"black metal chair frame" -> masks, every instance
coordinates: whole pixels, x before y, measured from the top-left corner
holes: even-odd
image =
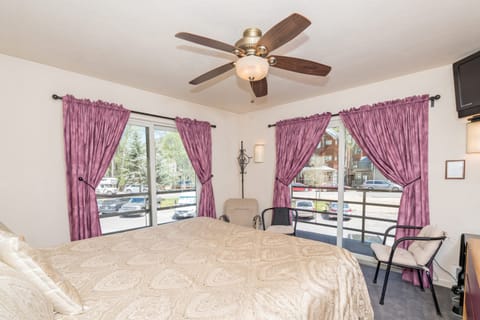
[[[289,234],[290,235],[296,236],[296,231],[298,216],[298,212],[295,208],[285,207],[269,207],[271,208],[264,209],[261,214],[261,220],[263,228],[263,230],[266,230],[265,224],[265,220],[264,215],[268,210],[272,210],[272,219],[275,212],[275,209],[280,208],[284,208],[289,210],[289,214],[291,211],[293,214],[293,218],[292,216],[293,221],[290,222],[293,223],[294,229],[293,233]]]
[[[421,291],[425,291],[422,280],[422,271],[425,271],[428,279],[436,309],[437,314],[441,316],[441,313],[435,292],[431,275],[430,274],[430,267],[443,242],[446,238],[446,236],[436,237],[424,237],[406,236],[396,240],[392,246],[388,262],[381,261],[374,255],[378,261],[373,283],[377,283],[377,278],[381,263],[387,264],[387,267],[384,280],[381,297],[379,303],[383,306],[389,276],[392,265],[404,268],[415,269],[419,278]],[[424,265],[419,265],[416,267],[404,265],[392,262],[396,248],[397,248],[400,243],[411,240],[416,241],[436,241],[440,240],[440,243],[436,250],[428,262]],[[395,225],[386,229],[383,241],[383,245],[385,245],[387,237],[390,231],[396,228],[413,229],[421,230],[424,227],[399,225]]]

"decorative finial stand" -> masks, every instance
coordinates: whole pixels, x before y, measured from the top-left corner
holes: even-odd
[[[243,147],[243,141],[241,141],[241,147],[238,158],[237,158],[240,168],[241,179],[242,191],[242,200],[244,197],[244,176],[246,173],[246,171],[245,170],[252,157],[251,157],[246,154],[246,150]]]

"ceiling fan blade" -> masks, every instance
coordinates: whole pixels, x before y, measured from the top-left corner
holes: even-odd
[[[176,34],[175,33],[175,37],[188,41],[192,42],[209,47],[220,50],[235,54],[234,51],[238,50],[244,54],[244,50],[241,49],[223,42],[204,37],[189,33],[185,32],[180,32]]]
[[[190,81],[189,83],[193,85],[196,85],[211,79],[224,73],[234,68],[234,61],[216,68],[209,71]]]
[[[311,61],[298,58],[282,56],[274,56],[276,63],[271,66],[274,67],[283,69],[295,72],[319,76],[325,76],[331,71],[331,67],[326,65]]]
[[[281,46],[294,38],[309,26],[311,23],[308,19],[296,13],[294,13],[280,22],[274,26],[264,34],[262,38],[258,41],[257,46],[265,46],[269,52],[270,52]]]
[[[253,91],[256,97],[262,97],[267,95],[268,91],[267,79],[265,78],[262,79],[257,81],[250,81],[250,84]]]

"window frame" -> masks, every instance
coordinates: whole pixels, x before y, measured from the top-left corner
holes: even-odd
[[[178,132],[176,125],[169,120],[166,120],[143,115],[131,114],[129,119],[126,125],[141,126],[146,128],[146,145],[145,143],[146,151],[148,184],[149,210],[150,211],[145,213],[150,215],[149,224],[143,227],[127,229],[104,233],[102,230],[102,235],[114,234],[117,233],[130,231],[138,229],[153,227],[158,226],[158,221],[157,217],[159,208],[157,201],[152,201],[157,199],[156,170],[155,172],[156,161],[155,138],[155,130],[160,129],[166,131]],[[201,188],[197,175],[195,174],[195,189],[196,199],[195,204],[197,215],[198,213],[198,205]]]

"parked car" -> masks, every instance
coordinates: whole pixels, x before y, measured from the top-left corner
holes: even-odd
[[[360,184],[360,188],[371,190],[382,190],[397,191],[401,191],[402,187],[399,185],[394,183],[387,180],[366,180],[361,186]]]
[[[331,191],[334,192],[338,191],[338,184],[336,183],[322,183],[320,187],[318,188],[320,191],[327,192]],[[344,185],[343,189],[345,190],[349,190],[353,188],[352,187],[347,185]]]
[[[129,198],[116,198],[110,199],[100,199],[97,201],[98,205],[99,213],[102,214],[110,213],[114,213],[118,212],[121,207],[131,199]]]
[[[315,215],[315,213],[310,211],[302,211],[305,210],[315,210],[313,201],[307,200],[298,200],[295,205],[298,210],[298,218],[303,219],[313,219]]]
[[[327,211],[329,211],[327,213],[323,213],[321,214],[323,219],[328,220],[337,220],[338,204],[337,202],[331,202],[328,207]],[[343,221],[347,221],[351,219],[350,214],[352,213],[352,209],[350,207],[348,203],[344,203],[343,214]]]
[[[148,192],[148,186],[141,184],[129,184],[124,186],[124,192],[129,193],[135,193]]]
[[[102,180],[95,190],[96,194],[105,194],[109,195],[116,194],[118,190],[116,184],[117,183],[112,183],[109,181],[105,181],[103,178]]]
[[[122,216],[129,217],[140,216],[144,216],[146,212],[144,211],[148,209],[148,198],[144,196],[139,196],[135,197],[131,197],[128,202],[122,205],[118,211],[122,213]],[[143,212],[134,212],[137,211],[141,211],[139,210],[144,210]]]
[[[299,191],[309,191],[309,189],[306,185],[302,183],[295,182],[291,184],[292,191],[298,192]]]
[[[194,187],[194,183],[190,180],[181,180],[183,181],[178,181],[176,184],[176,189],[189,189]]]
[[[181,219],[192,218],[196,216],[196,193],[194,192],[187,192],[180,195],[177,204],[182,206],[180,207],[175,208],[174,213],[172,217],[174,219]]]

